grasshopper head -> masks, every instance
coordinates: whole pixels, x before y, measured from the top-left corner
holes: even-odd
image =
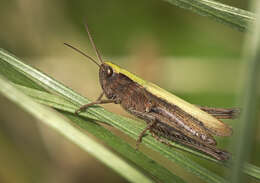
[[[117,85],[119,84],[118,79],[118,74],[113,66],[113,65],[108,64],[111,62],[105,62],[101,64],[99,70],[99,78],[100,84],[102,88],[105,93],[106,96],[110,99],[115,99],[116,97],[116,88],[120,86]]]

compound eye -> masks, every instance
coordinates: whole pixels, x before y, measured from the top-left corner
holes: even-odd
[[[107,76],[109,76],[107,77],[112,76],[113,72],[112,68],[108,67],[107,72]]]

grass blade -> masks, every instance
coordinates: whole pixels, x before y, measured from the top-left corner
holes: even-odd
[[[58,115],[51,110],[35,102],[31,99],[22,93],[14,87],[9,83],[0,75],[0,93],[9,99],[14,102],[24,110],[31,114],[33,116],[38,119],[43,123],[49,126],[54,129],[67,138],[76,144],[84,150],[117,172],[131,182],[144,182],[149,183],[153,181],[139,171],[127,162],[123,160],[103,146],[93,140],[78,130],[74,127],[66,120],[62,117]]]
[[[257,179],[260,180],[260,167],[258,167],[254,165],[246,163],[244,165],[244,172],[248,175]]]
[[[18,85],[14,85],[17,87],[21,90],[27,95],[28,95],[33,98],[38,102],[42,104],[47,105],[49,106],[65,112],[73,114],[76,109],[75,105],[74,105],[60,97],[55,95],[44,92],[29,88]],[[245,173],[250,176],[260,180],[260,168],[251,164],[246,163],[244,167],[244,173]],[[147,166],[150,167],[156,172],[160,175],[164,175],[161,177],[166,177],[165,173],[159,172],[157,171],[162,169],[160,168],[158,169],[152,165],[154,165],[154,163],[151,164]],[[80,116],[87,118],[95,119],[95,118],[87,113],[81,113]],[[104,130],[105,129],[101,127],[96,131],[99,131],[103,134],[105,134]],[[139,163],[134,161],[139,158],[139,156],[132,158],[131,160],[137,164]],[[169,182],[167,181],[172,180],[172,178],[170,179],[164,180],[164,182]],[[111,139],[107,141],[109,142],[113,141],[114,136],[113,139],[111,136]],[[82,125],[77,123],[81,127],[85,129],[84,126],[82,127]],[[126,151],[132,151],[130,150],[126,148],[125,147]],[[108,144],[113,148],[113,144]],[[100,140],[106,141],[106,139],[102,139]],[[92,125],[95,123],[89,123]],[[94,134],[96,137],[101,138],[99,137]],[[121,153],[125,155],[125,152]],[[148,160],[149,163],[152,160]],[[86,124],[90,124],[88,123],[83,123]],[[90,127],[87,128],[88,129],[90,129]],[[110,135],[106,135],[104,136],[108,136]],[[117,148],[117,147],[118,146],[114,147]]]
[[[248,25],[255,21],[255,17],[254,13],[230,6],[211,0],[164,0],[171,4],[175,5],[179,7],[187,9],[204,16],[207,16],[216,20],[217,21],[225,24],[231,26],[231,27],[241,31],[244,31],[248,29]]]
[[[243,182],[242,176],[241,172],[245,162],[248,158],[251,148],[252,140],[253,142],[254,129],[256,129],[257,115],[257,105],[260,103],[256,100],[258,96],[258,89],[260,69],[260,61],[259,63],[260,55],[259,51],[260,47],[260,22],[256,21],[253,27],[252,31],[252,35],[248,36],[247,42],[244,47],[245,53],[245,60],[246,64],[245,69],[245,81],[243,94],[242,99],[242,105],[243,111],[241,119],[239,125],[239,131],[238,135],[235,140],[236,160],[232,172],[232,179],[231,179],[233,183]],[[256,7],[257,14],[257,18],[260,19],[260,4],[257,0],[252,7]]]
[[[14,85],[24,93],[33,98],[37,102],[59,110],[64,115],[79,126],[87,131],[111,147],[124,157],[130,160],[143,169],[149,173],[154,177],[159,180],[163,182],[169,182],[173,181],[177,183],[181,183],[184,181],[172,173],[149,158],[139,151],[137,151],[124,141],[114,135],[109,131],[96,123],[92,121],[97,119],[93,116],[86,113],[81,113],[80,116],[86,118],[88,122],[74,115],[74,111],[77,109],[76,106],[65,100],[61,97],[41,91],[21,86],[22,85]]]

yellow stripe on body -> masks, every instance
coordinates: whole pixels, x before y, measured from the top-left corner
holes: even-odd
[[[182,99],[169,92],[150,82],[144,80],[124,69],[123,69],[116,65],[110,62],[105,62],[105,64],[107,64],[112,67],[114,72],[123,74],[131,79],[136,82],[143,87],[149,92],[157,97],[162,99],[169,103],[177,106],[184,111],[200,121],[203,122],[204,126],[216,135],[221,136],[229,136],[233,133],[232,132],[231,128],[227,125],[206,112],[201,110],[201,109],[194,105],[189,103]]]

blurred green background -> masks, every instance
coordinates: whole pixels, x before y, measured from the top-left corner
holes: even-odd
[[[239,93],[243,84],[242,65],[242,51],[245,34],[210,19],[171,5],[164,1],[157,0],[127,1],[114,0],[106,1],[93,1],[29,0],[25,1],[21,0],[1,0],[0,13],[1,28],[0,33],[0,46],[23,59],[28,63],[55,78],[85,96],[93,100],[102,92],[98,82],[98,67],[86,59],[63,45],[65,41],[83,50],[91,56],[95,56],[94,52],[90,45],[84,25],[87,21],[96,44],[104,58],[116,63],[134,73],[171,91],[192,103],[208,106],[225,107],[236,106]],[[0,115],[0,182],[50,182],[72,182],[76,183],[97,181],[116,182],[127,182],[114,172],[84,153],[79,148],[51,130],[44,126],[38,125],[33,118],[5,99],[0,97],[1,106]],[[142,147],[144,151],[189,182],[202,182],[198,178],[184,171],[179,167],[168,162],[156,154]],[[256,165],[260,166],[259,148],[260,136],[257,134],[252,152],[252,162]],[[235,1],[227,0],[220,0],[224,3],[247,10],[248,6],[247,1],[239,0]],[[116,113],[131,117],[118,106],[107,104],[105,108]],[[226,149],[230,147],[231,138],[217,138],[221,147]],[[110,129],[134,145],[135,142],[114,129]],[[214,170],[214,165],[203,162],[205,166]],[[230,125],[235,126],[236,122],[226,121]],[[220,173],[225,174],[224,170],[215,170]]]

